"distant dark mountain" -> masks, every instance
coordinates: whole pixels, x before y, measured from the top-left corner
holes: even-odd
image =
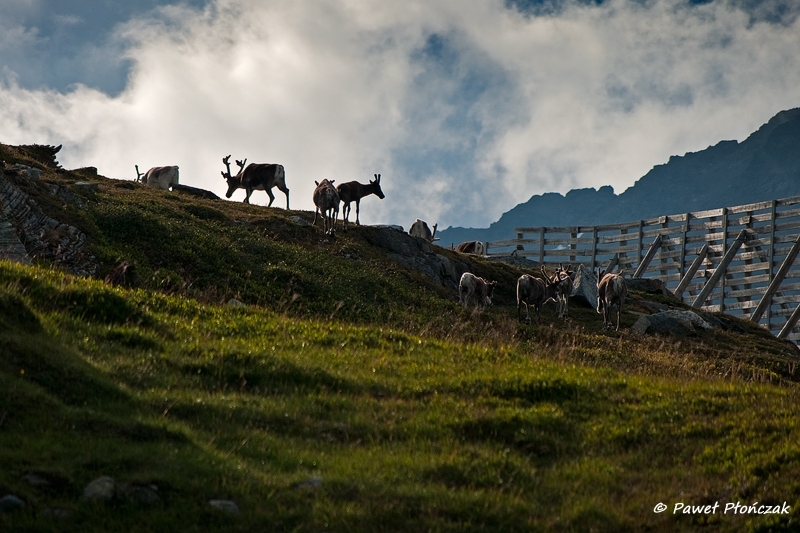
[[[702,151],[671,157],[666,164],[656,166],[623,193],[615,195],[611,186],[571,190],[565,195],[550,193],[534,196],[505,213],[488,228],[471,228],[451,227],[437,233],[442,246],[469,240],[495,241],[513,239],[515,227],[565,226],[609,224],[653,217],[743,204],[800,195],[800,108],[780,112],[743,142],[723,141]]]

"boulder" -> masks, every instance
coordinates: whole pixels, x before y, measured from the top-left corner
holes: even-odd
[[[683,310],[673,309],[668,311],[663,311],[652,315],[640,317],[631,328],[632,330],[643,334],[650,333],[674,334],[679,335],[692,335],[697,334],[698,329],[706,330],[710,330],[713,326],[698,314],[689,310]]]
[[[574,276],[573,290],[571,294],[572,298],[593,308],[597,307],[597,279],[595,274],[588,268],[581,264],[576,269]]]
[[[455,290],[458,286],[461,274],[469,269],[466,263],[451,260],[435,251],[438,247],[422,239],[414,237],[406,233],[390,227],[380,227],[375,231],[369,232],[365,236],[370,243],[385,249],[389,252],[388,257],[395,261],[413,269],[417,270],[430,277],[440,284]]]

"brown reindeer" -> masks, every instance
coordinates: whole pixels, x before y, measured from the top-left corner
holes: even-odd
[[[336,188],[343,206],[342,208],[343,224],[344,232],[347,228],[348,218],[351,210],[350,203],[355,200],[357,213],[356,225],[360,225],[359,215],[360,211],[360,200],[367,195],[374,194],[381,199],[386,198],[381,188],[380,184],[381,174],[374,174],[375,179],[369,181],[369,184],[365,185],[355,181],[340,184]]]
[[[627,295],[627,284],[623,276],[624,271],[614,274],[601,270],[598,275],[597,290],[597,312],[603,314],[603,328],[606,329],[610,326],[609,321],[610,310],[613,305],[617,305],[617,322],[616,331],[619,331],[621,309]]]
[[[313,193],[313,200],[318,210],[322,217],[324,234],[333,235],[335,228],[335,223],[338,216],[340,198],[336,189],[333,185],[334,180],[323,179],[322,182],[315,181],[316,187]],[[312,224],[315,225],[317,216],[315,211],[315,217]]]
[[[249,198],[254,190],[262,190],[266,191],[270,199],[268,207],[272,205],[275,197],[271,190],[274,186],[286,194],[286,209],[289,210],[289,191],[285,182],[285,170],[283,166],[278,164],[270,164],[252,163],[245,168],[246,160],[236,162],[240,169],[236,176],[231,176],[229,160],[230,154],[222,159],[228,170],[221,172],[228,184],[228,190],[225,197],[229,199],[237,189],[244,188],[247,193],[243,203],[250,203]]]
[[[521,319],[521,306],[524,302],[526,309],[526,314],[525,323],[530,324],[529,306],[532,305],[535,311],[538,324],[540,321],[540,311],[542,306],[549,301],[555,299],[558,285],[561,281],[557,277],[549,278],[543,266],[541,268],[543,279],[536,278],[528,274],[524,274],[518,278],[517,287],[517,297],[518,319]]]
[[[557,288],[556,295],[558,314],[558,318],[566,318],[568,314],[568,308],[569,298],[572,293],[574,285],[573,277],[574,273],[570,265],[569,264],[565,270],[560,263],[555,272],[555,274],[559,281]]]

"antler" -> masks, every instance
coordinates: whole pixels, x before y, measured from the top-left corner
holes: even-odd
[[[245,161],[236,160],[236,164],[240,167],[239,173],[240,172],[244,169],[247,159],[246,157],[244,160]]]
[[[225,172],[221,172],[226,179],[231,176],[230,171],[230,167],[229,160],[231,156],[232,155],[225,156],[222,160],[225,165],[227,169],[227,176]]]
[[[139,172],[138,165],[135,165],[135,167],[137,175],[136,181],[139,182],[141,181],[142,174]]]

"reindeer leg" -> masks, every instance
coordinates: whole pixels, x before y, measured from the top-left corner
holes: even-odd
[[[266,191],[270,199],[268,206],[269,207],[271,207],[272,204],[275,199],[275,197],[271,190],[272,189],[267,189]]]
[[[358,199],[357,201],[356,199],[356,204],[357,214],[356,225],[360,225],[359,215],[360,213],[360,199]]]

